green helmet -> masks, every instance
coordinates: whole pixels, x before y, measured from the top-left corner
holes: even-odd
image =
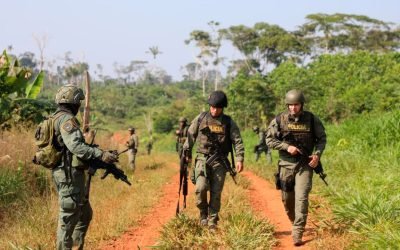
[[[185,117],[184,117],[180,117],[179,122],[185,122],[186,124],[187,120]]]
[[[259,127],[258,126],[254,126],[253,129],[254,133],[255,132],[259,131]]]
[[[285,103],[286,105],[293,104],[297,104],[299,103],[304,104],[305,100],[305,98],[303,93],[301,90],[293,89],[286,93],[285,99]]]
[[[61,87],[58,91],[55,98],[55,102],[58,104],[80,104],[81,101],[85,99],[85,94],[84,96],[83,90],[74,85],[70,84]]]
[[[215,107],[222,108],[227,107],[228,103],[227,97],[225,93],[222,91],[221,91],[218,90],[211,93],[208,98],[208,104]]]

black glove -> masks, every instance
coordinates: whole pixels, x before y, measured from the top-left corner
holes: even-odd
[[[103,151],[103,155],[102,153],[101,159],[103,162],[111,164],[115,162],[118,162],[118,154],[114,151]]]

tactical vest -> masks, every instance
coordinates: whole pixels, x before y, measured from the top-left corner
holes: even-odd
[[[311,154],[313,151],[315,143],[314,121],[314,117],[312,113],[304,111],[296,122],[295,118],[290,116],[288,112],[285,112],[277,116],[276,119],[278,125],[279,131],[279,137],[282,141],[291,145],[300,146],[304,148],[306,152],[303,153],[307,154]],[[279,154],[282,159],[290,159],[294,157],[284,150],[280,150]]]
[[[226,155],[231,151],[232,143],[230,137],[230,127],[231,119],[229,116],[222,114],[221,121],[212,117],[210,113],[206,112],[201,114],[199,118],[198,125],[198,133],[197,140],[198,144],[197,153],[205,154],[207,155],[213,153],[215,147],[221,147],[222,152]],[[202,134],[201,129],[206,128],[204,127],[209,127],[211,134],[217,138],[217,143],[213,143],[206,135]]]
[[[189,126],[186,125],[182,130],[179,130],[178,137],[178,143],[182,145],[185,143],[187,137],[187,133]]]

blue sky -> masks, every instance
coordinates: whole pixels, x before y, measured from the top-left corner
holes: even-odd
[[[362,14],[385,21],[400,24],[400,1],[390,0],[291,0],[249,0],[245,1],[231,0],[144,0],[140,1],[128,0],[112,1],[108,0],[65,0],[61,1],[51,0],[11,0],[3,1],[0,17],[0,50],[5,49],[9,44],[14,47],[13,53],[18,55],[26,51],[30,51],[38,55],[39,51],[32,34],[48,36],[47,45],[44,52],[46,59],[50,60],[62,57],[69,50],[73,59],[77,61],[88,61],[92,72],[97,63],[102,64],[106,73],[113,76],[113,62],[126,66],[131,60],[146,60],[163,68],[176,79],[180,79],[180,68],[193,60],[198,51],[192,46],[185,45],[184,40],[188,38],[191,31],[196,29],[209,30],[207,23],[213,20],[221,23],[221,28],[242,24],[251,26],[258,22],[265,22],[279,25],[288,30],[293,30],[305,22],[305,16],[312,13],[335,13]],[[152,46],[157,46],[163,52],[154,62],[150,54],[144,52]],[[222,49],[222,54],[230,59],[240,56],[231,48],[227,47]]]

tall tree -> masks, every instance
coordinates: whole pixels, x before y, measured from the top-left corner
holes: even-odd
[[[209,64],[209,59],[211,55],[212,57],[212,44],[210,34],[207,32],[199,30],[195,30],[190,33],[190,35],[189,39],[185,40],[186,45],[187,44],[191,44],[189,43],[194,42],[195,44],[200,50],[199,54],[196,57],[196,61],[199,65],[199,69],[201,69],[202,81],[202,88],[203,92],[202,93],[203,97],[205,97],[206,87],[205,85],[207,77],[207,67]]]
[[[324,53],[333,53],[339,51],[347,52],[357,50],[364,50],[384,52],[399,48],[399,32],[393,28],[393,24],[389,23],[363,15],[357,15],[337,13],[331,15],[321,13],[306,15],[307,22],[301,26],[299,32],[302,33],[312,41],[315,56]]]

